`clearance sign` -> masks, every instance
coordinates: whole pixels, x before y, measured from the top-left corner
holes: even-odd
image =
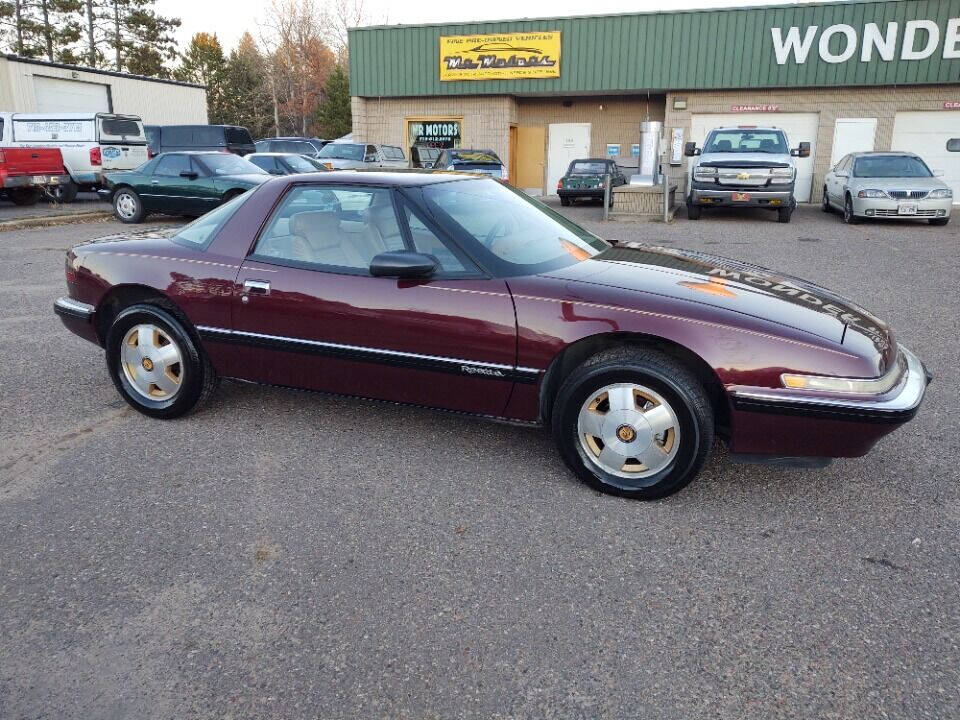
[[[504,79],[560,78],[561,31],[544,32],[440,37],[440,81],[452,81]]]

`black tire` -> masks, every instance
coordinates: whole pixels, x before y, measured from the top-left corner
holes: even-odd
[[[949,217],[944,218],[937,218],[929,220],[929,224],[933,226],[946,226],[949,222]]]
[[[826,185],[823,189],[822,199],[822,203],[821,207],[823,212],[826,213],[831,214],[833,211],[832,207],[829,201]]]
[[[779,223],[788,223],[790,222],[793,210],[791,207],[781,207],[777,209],[777,219]]]
[[[560,200],[562,206],[566,207],[571,205],[571,201],[569,198],[563,197],[561,195]]]
[[[611,195],[608,202],[608,208],[613,208],[614,204],[614,197],[611,193]],[[601,199],[601,206],[603,205],[603,201]]]
[[[115,217],[121,222],[128,224],[134,224],[142,222],[146,214],[140,196],[130,187],[125,186],[116,190],[113,195],[112,202]],[[130,206],[126,205],[129,200]],[[131,206],[133,209],[126,209]]]
[[[687,213],[688,219],[693,220],[699,220],[701,216],[701,208],[697,205],[687,202]]]
[[[852,198],[848,193],[845,198],[843,219],[844,223],[852,225],[860,223],[860,219],[854,213],[852,201]]]
[[[55,201],[62,204],[68,204],[74,202],[79,191],[78,185],[71,180],[66,183],[49,187],[47,191],[48,195]]]
[[[124,400],[132,407],[144,414],[154,418],[169,419],[176,418],[193,410],[213,392],[218,383],[218,377],[206,356],[199,348],[198,343],[170,308],[148,302],[130,306],[119,312],[111,324],[106,336],[105,349],[107,368],[111,378]],[[153,400],[144,396],[132,385],[121,363],[121,347],[127,334],[133,327],[142,324],[152,324],[168,335],[180,350],[182,380],[179,389],[168,399]]]
[[[586,361],[568,376],[558,392],[552,414],[552,434],[561,456],[581,480],[599,491],[632,499],[649,500],[661,498],[679,491],[696,477],[711,452],[714,436],[714,418],[712,406],[704,389],[693,373],[676,360],[656,350],[626,346],[602,352]],[[578,421],[581,408],[592,394],[613,383],[635,383],[646,387],[661,395],[675,412],[680,432],[679,447],[670,462],[657,473],[641,479],[627,479],[607,472],[588,455],[579,436]]]
[[[42,196],[42,190],[39,188],[20,188],[12,189],[7,191],[10,198],[15,205],[22,206],[31,206],[38,203]]]

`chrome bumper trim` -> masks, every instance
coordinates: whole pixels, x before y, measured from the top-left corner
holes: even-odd
[[[68,297],[61,297],[54,302],[54,310],[57,315],[79,319],[89,323],[95,312],[94,306],[89,304],[78,301]]]

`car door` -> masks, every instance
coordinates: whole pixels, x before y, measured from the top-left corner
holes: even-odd
[[[190,156],[179,153],[168,153],[159,158],[151,176],[147,177],[144,187],[139,193],[146,209],[175,214],[194,214],[197,209],[197,202],[193,200],[190,179],[181,174],[194,172]]]
[[[502,415],[512,389],[516,351],[516,329],[513,305],[505,281],[484,276],[438,228],[407,211],[397,215],[403,204],[392,189],[382,187],[293,185],[272,213],[238,275],[233,308],[233,337],[242,347],[245,375],[256,381],[491,415]],[[370,276],[369,265],[376,253],[415,246],[408,218],[415,218],[417,246],[438,258],[439,270],[431,279],[413,280]]]
[[[849,183],[849,176],[851,171],[852,161],[852,156],[847,154],[838,164],[832,173],[832,182],[827,191],[830,192],[832,205],[843,208],[846,190]]]

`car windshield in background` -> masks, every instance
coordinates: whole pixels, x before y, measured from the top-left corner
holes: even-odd
[[[212,174],[217,175],[265,174],[265,171],[252,163],[235,155],[223,153],[213,153],[197,156],[202,163]]]
[[[325,146],[320,152],[318,156],[322,158],[341,159],[360,161],[364,160],[365,145],[360,144],[338,143],[332,143]]]
[[[703,151],[705,153],[720,153],[724,152],[739,153],[756,153],[787,154],[788,150],[784,135],[779,132],[770,132],[739,129],[735,130],[723,130],[714,133]]]
[[[477,241],[496,261],[520,272],[544,272],[573,264],[596,255],[609,247],[606,242],[519,191],[494,181],[465,179],[460,181],[424,186],[423,194],[429,206],[438,216],[447,218]]]
[[[297,155],[289,155],[284,158],[284,161],[294,170],[298,172],[313,172],[318,168],[315,166],[304,157]]]
[[[923,161],[916,157],[908,156],[877,156],[873,157],[861,157],[856,159],[853,173],[855,177],[872,178],[927,178],[932,177],[932,173]]]
[[[135,120],[127,119],[103,118],[101,121],[101,134],[113,137],[136,137],[138,138],[142,136],[140,123]]]
[[[248,191],[234,198],[181,228],[179,232],[171,238],[175,242],[190,247],[205,249],[213,239],[218,231],[233,215],[251,193]]]
[[[599,162],[576,162],[571,165],[570,175],[601,175],[609,172],[607,163]]]

